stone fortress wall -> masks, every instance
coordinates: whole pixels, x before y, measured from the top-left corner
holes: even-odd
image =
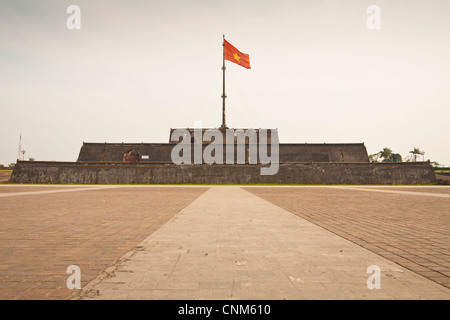
[[[275,175],[261,175],[261,168],[267,166],[260,163],[252,164],[248,162],[251,148],[259,148],[248,138],[247,140],[234,140],[234,163],[220,164],[185,164],[177,165],[172,162],[171,156],[172,150],[179,141],[171,141],[167,143],[83,143],[77,162],[18,161],[9,181],[18,183],[87,184],[429,184],[436,183],[436,177],[429,162],[418,163],[370,163],[364,143],[323,144],[295,143],[279,144],[279,168]],[[194,129],[186,129],[189,136],[183,143],[191,148],[191,156],[194,157]],[[237,163],[237,154],[239,146],[245,151],[245,164]],[[211,141],[202,141],[203,151]],[[269,151],[271,141],[269,133],[268,137]],[[225,147],[223,159],[225,163]]]

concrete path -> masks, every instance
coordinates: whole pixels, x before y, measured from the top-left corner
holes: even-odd
[[[85,286],[74,299],[375,299],[450,299],[450,290],[303,219],[236,186],[212,187],[123,257],[113,266],[107,269]],[[380,289],[369,289],[366,284],[372,273],[367,273],[367,267],[377,265],[381,271]]]
[[[360,187],[362,186],[355,187],[333,186],[328,187],[331,188],[361,191],[372,192],[390,193],[407,195],[422,196],[433,197],[450,198],[450,194],[446,193],[440,193],[424,192],[395,190],[395,188],[390,187],[389,190],[379,188],[367,187]],[[403,189],[407,189],[404,186]]]
[[[49,188],[46,190],[25,191],[19,192],[11,192],[11,190],[8,190],[9,192],[0,193],[0,197],[24,196],[29,195],[41,195],[45,194],[62,193],[67,192],[88,191],[95,191],[104,189],[108,189],[115,188],[115,186],[100,186],[98,187],[87,187],[75,188],[71,187],[62,189],[60,187],[55,189]]]

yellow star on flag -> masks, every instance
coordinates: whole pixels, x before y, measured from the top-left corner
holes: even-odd
[[[237,53],[234,53],[234,59],[238,61],[239,62],[240,62],[240,58]]]

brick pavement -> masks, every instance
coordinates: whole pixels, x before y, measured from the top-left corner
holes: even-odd
[[[186,299],[190,300],[213,299],[271,300],[298,299],[450,299],[450,290],[445,287],[357,245],[249,192],[245,191],[239,186],[213,186],[171,220],[156,231],[90,283],[73,299]],[[367,286],[368,274],[367,267],[376,265],[380,271],[380,290],[372,290]],[[358,196],[359,191],[353,191],[353,197]],[[277,191],[283,191],[284,187],[276,187]],[[318,192],[326,186],[314,189]]]
[[[138,244],[207,190],[209,186],[116,186],[109,189],[96,189],[104,186],[32,186],[0,185],[0,221],[0,299],[68,299],[75,293],[66,288],[66,267],[73,264],[81,266],[82,287],[132,249]],[[449,211],[450,198],[445,198],[450,192],[448,187],[353,187],[346,189],[339,187],[244,187],[244,189],[369,250],[403,266],[440,284],[449,287],[450,252]],[[88,188],[97,190],[41,194],[32,193],[46,190],[67,191]],[[374,188],[398,193],[371,192]],[[6,195],[23,191],[23,195],[13,196]]]
[[[66,272],[68,265],[78,265],[81,269],[81,280],[82,286],[87,283],[166,222],[204,192],[207,188],[172,187],[154,188],[115,187],[110,189],[2,197],[0,201],[0,299],[67,299],[75,292],[66,288],[66,281],[69,276]],[[25,187],[1,186],[0,192],[29,192],[56,189],[71,189],[67,186],[55,187]]]
[[[450,198],[428,196],[419,194],[374,192],[361,187],[352,187],[352,189],[359,188],[359,191],[336,187],[285,187],[281,188],[271,187],[253,187],[246,190],[307,220],[392,261],[449,288],[450,288]],[[383,187],[378,189],[391,191],[446,194],[450,194],[448,187],[431,187],[409,188]]]

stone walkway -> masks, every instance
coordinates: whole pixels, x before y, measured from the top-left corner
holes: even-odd
[[[450,299],[449,289],[333,233],[328,231],[250,193],[272,194],[274,198],[282,199],[284,194],[292,192],[291,188],[245,188],[225,187],[212,187],[173,218],[86,286],[75,298],[80,299]],[[367,288],[368,267],[375,265],[381,269],[380,290]],[[297,189],[299,193],[306,190],[311,193],[348,192],[324,188]],[[315,204],[332,214],[342,208],[329,206],[322,202]],[[357,199],[361,191],[351,191]]]
[[[450,188],[445,187],[332,187],[316,189],[310,188],[252,188],[247,190],[305,219],[392,261],[450,288]]]
[[[73,185],[0,185],[0,299],[345,299],[449,299],[449,229],[450,187],[345,187],[323,186],[312,187],[270,186],[265,187],[217,186],[99,186]],[[81,290],[68,289],[66,283],[69,276],[66,270],[69,265],[78,265],[81,271]],[[380,289],[368,289],[369,266],[380,267]]]

